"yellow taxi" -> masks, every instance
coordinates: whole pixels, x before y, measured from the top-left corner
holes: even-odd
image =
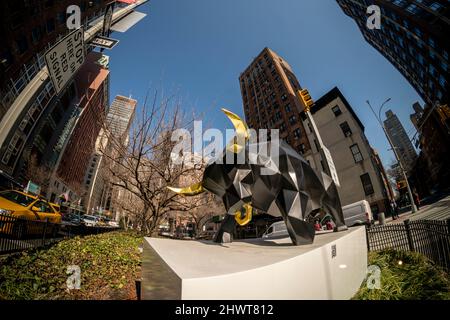
[[[45,223],[40,224],[37,222],[43,222],[47,221],[52,223],[51,228],[48,232],[57,233],[58,227],[62,219],[61,214],[57,211],[58,205],[50,203],[44,199],[30,194],[15,190],[0,191],[0,233],[4,233],[16,236],[20,238],[27,234],[41,233]],[[35,221],[35,223],[27,223],[26,220],[31,221]]]

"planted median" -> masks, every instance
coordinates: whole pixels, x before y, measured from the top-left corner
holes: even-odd
[[[80,237],[64,240],[47,249],[25,252],[4,258],[0,262],[0,299],[94,299],[117,299],[124,300],[136,298],[135,281],[139,275],[141,254],[138,247],[142,242],[142,237],[135,234],[124,232],[112,232],[103,234]]]

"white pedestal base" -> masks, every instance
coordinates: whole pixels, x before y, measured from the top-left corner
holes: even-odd
[[[149,299],[252,300],[270,300],[285,299],[289,300],[306,299],[350,299],[357,291],[366,275],[367,265],[367,250],[364,227],[357,227],[344,232],[322,234],[315,237],[314,244],[302,246],[293,246],[289,238],[274,240],[253,239],[220,245],[209,241],[188,241],[152,238],[145,238],[142,271],[143,276],[142,289],[142,299]]]

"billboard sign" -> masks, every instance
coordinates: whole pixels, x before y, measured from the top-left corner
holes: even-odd
[[[92,45],[102,48],[111,49],[117,45],[119,41],[120,40],[112,39],[107,37],[101,36],[97,36],[93,38],[93,40],[89,43]]]
[[[102,35],[106,37],[108,37],[110,34],[110,30],[112,22],[113,14],[115,3],[116,2],[110,2],[106,7],[103,24]]]
[[[84,34],[83,28],[79,28],[70,33],[46,52],[45,59],[49,75],[57,94],[59,94],[65,87],[85,61]]]

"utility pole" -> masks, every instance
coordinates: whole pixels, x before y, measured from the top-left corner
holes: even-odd
[[[399,166],[406,184],[409,198],[411,205],[412,214],[413,213],[417,212],[417,208],[414,202],[413,197],[411,190],[406,173],[401,162],[396,149],[382,121],[381,120],[381,113],[382,109],[386,103],[388,103],[391,99],[392,98],[388,98],[381,106],[378,111],[378,117],[368,100],[366,101],[383,130],[386,137],[391,147]]]
[[[311,125],[312,131],[318,146],[318,150],[321,157],[325,172],[330,176],[339,188],[340,185],[336,169],[331,155],[328,149],[325,147],[310,110],[314,103],[307,89],[297,90],[297,96],[304,106],[304,112],[306,115],[307,119]]]
[[[298,97],[300,101],[304,107],[304,112],[311,126],[313,134],[317,142],[318,148],[319,153],[321,158],[325,173],[331,177],[335,184],[337,189],[340,185],[337,173],[331,154],[327,148],[325,147],[310,110],[314,103],[307,89],[306,89],[296,91]],[[345,224],[341,226],[336,227],[337,231],[343,231],[349,229]],[[339,206],[341,206],[340,198],[338,192],[337,195]]]

